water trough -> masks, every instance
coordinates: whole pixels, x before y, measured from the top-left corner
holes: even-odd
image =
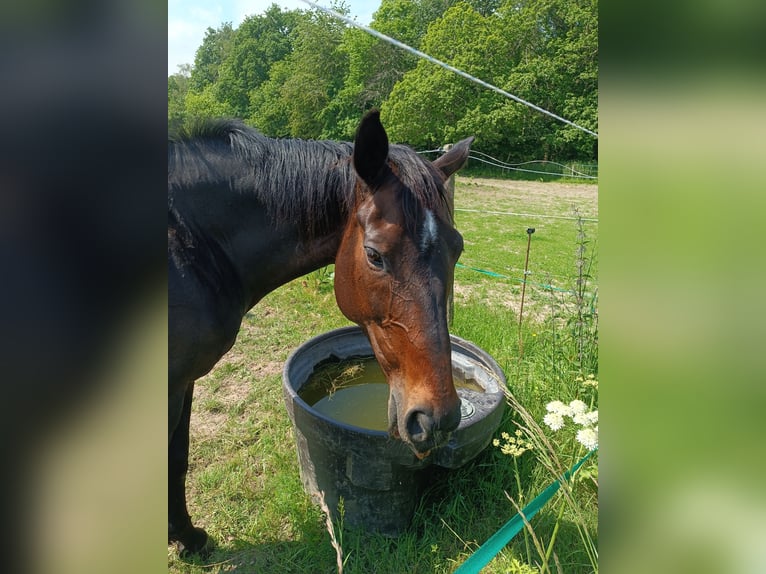
[[[446,444],[434,450],[424,460],[419,460],[403,442],[390,438],[386,431],[345,422],[322,412],[310,404],[314,399],[304,392],[317,368],[328,364],[373,357],[372,347],[359,327],[346,327],[327,332],[305,342],[290,355],[283,369],[283,393],[294,431],[301,477],[305,490],[317,501],[321,492],[335,520],[339,519],[339,501],[343,500],[343,524],[396,537],[409,526],[431,467],[457,468],[474,458],[488,445],[502,418],[505,404],[504,390],[506,382],[503,372],[491,356],[469,341],[451,335],[453,374],[461,404],[462,420]]]

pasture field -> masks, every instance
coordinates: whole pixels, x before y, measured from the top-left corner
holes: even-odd
[[[543,423],[548,402],[582,400],[589,409],[598,409],[597,185],[480,179],[457,177],[455,224],[464,236],[465,249],[455,274],[453,333],[484,347],[507,373],[511,405],[497,434],[498,442],[459,470],[436,472],[416,512],[411,528],[396,540],[333,526],[343,556],[343,572],[350,574],[451,573],[521,508],[588,451],[575,439],[573,423],[556,432]],[[327,330],[349,324],[337,308],[332,287],[332,266],[298,279],[268,296],[246,315],[236,345],[210,374],[196,383],[192,421],[188,500],[193,520],[215,539],[218,547],[206,561],[180,559],[172,546],[168,550],[169,573],[216,573],[214,572],[324,574],[339,572],[324,516],[302,490],[291,426],[281,395],[281,371],[288,354],[305,340]],[[596,454],[482,572],[487,573],[563,572],[568,574],[598,571],[597,543],[598,477]],[[526,253],[529,244],[529,261],[521,328],[519,318]],[[534,447],[523,452],[508,447],[508,437],[515,439],[520,429],[519,443]],[[530,244],[526,228],[535,228]]]

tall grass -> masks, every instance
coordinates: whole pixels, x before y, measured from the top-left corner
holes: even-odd
[[[550,404],[556,401],[568,406],[574,401],[583,401],[589,412],[598,411],[598,292],[593,273],[595,266],[595,240],[589,236],[578,210],[574,209],[575,242],[569,277],[563,282],[548,275],[543,283],[532,289],[533,296],[546,302],[534,315],[520,322],[520,338],[513,337],[512,326],[517,326],[518,316],[511,312],[507,313],[504,333],[500,334],[487,328],[497,316],[497,311],[478,300],[461,306],[466,315],[459,314],[453,330],[477,342],[501,360],[509,379],[508,400],[513,414],[495,441],[495,447],[509,457],[507,464],[512,468],[513,486],[504,492],[516,513],[547,485],[557,480],[589,450],[577,440],[578,426],[572,421],[564,428],[554,431],[544,423]],[[541,518],[526,524],[526,531],[504,551],[506,568],[514,572],[598,572],[597,521],[598,464],[596,455],[569,481],[562,481],[562,487]],[[502,555],[495,561],[498,566],[504,562]],[[511,307],[518,314],[520,303]]]
[[[576,438],[577,425],[569,418],[565,427],[555,432],[544,423],[549,402],[581,400],[592,410],[598,408],[598,308],[594,194],[551,201],[555,187],[531,194],[513,188],[500,192],[480,180],[458,179],[456,207],[569,216],[573,219],[510,219],[475,211],[457,211],[458,225],[466,240],[465,267],[456,269],[453,333],[479,345],[495,358],[507,375],[509,406],[492,446],[458,470],[430,469],[428,484],[409,529],[396,539],[365,533],[337,523],[328,525],[324,513],[310,502],[300,483],[292,429],[281,399],[281,366],[289,353],[309,337],[349,323],[337,310],[332,289],[332,267],[306,276],[269,295],[245,317],[236,346],[208,376],[198,381],[194,406],[189,481],[189,504],[193,518],[213,536],[219,545],[206,564],[197,559],[183,561],[169,548],[169,571],[175,573],[231,572],[360,573],[451,573],[515,513],[566,471],[587,451]],[[552,499],[482,572],[487,573],[573,572],[598,572],[597,515],[597,453]],[[538,227],[532,241],[523,320],[519,328],[519,304],[528,226]],[[471,267],[497,272],[496,277],[475,271]]]

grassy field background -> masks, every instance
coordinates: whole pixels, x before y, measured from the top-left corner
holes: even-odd
[[[574,438],[573,430],[552,431],[543,424],[547,402],[580,399],[597,409],[597,266],[597,189],[596,185],[457,178],[455,223],[465,238],[465,250],[455,274],[454,320],[450,331],[485,348],[505,371],[515,408],[509,408],[497,436],[500,446],[491,446],[463,468],[435,473],[408,531],[395,540],[334,526],[346,573],[450,573],[503,524],[555,479],[555,469],[568,468],[587,451]],[[207,561],[181,560],[171,546],[167,552],[170,573],[234,572],[251,573],[331,573],[339,571],[324,516],[302,490],[292,430],[281,396],[281,369],[289,353],[309,337],[349,323],[335,306],[331,267],[299,279],[268,296],[246,315],[236,345],[209,375],[197,382],[192,422],[188,500],[193,520],[215,538],[218,547]],[[597,460],[594,456],[567,488],[563,489],[482,572],[597,572]],[[534,448],[514,457],[500,449],[520,429]],[[529,245],[529,259],[523,318],[518,326],[526,253]],[[526,229],[535,228],[530,242]]]

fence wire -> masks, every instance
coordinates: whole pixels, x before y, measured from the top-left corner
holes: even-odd
[[[598,134],[591,130],[562,117],[478,78],[397,40],[359,23],[344,15],[322,6],[310,0],[300,0],[303,2],[334,17],[339,19],[350,25],[358,28],[378,38],[448,70],[482,86],[555,119],[598,138]]]

